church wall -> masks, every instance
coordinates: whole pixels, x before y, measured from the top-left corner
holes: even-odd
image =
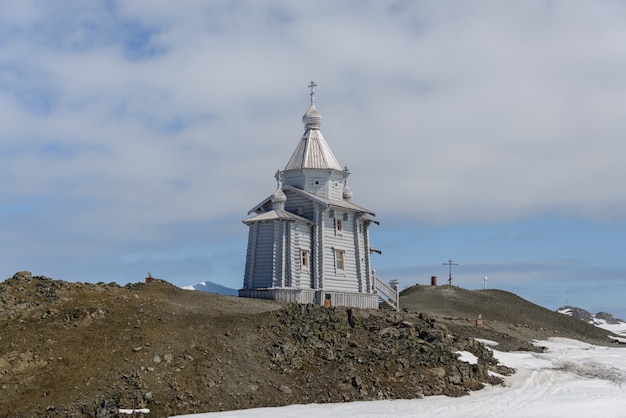
[[[368,224],[359,219],[354,222],[354,244],[357,251],[357,265],[359,277],[359,291],[364,292],[372,292],[373,290],[370,271],[369,272],[370,264],[370,258],[369,245],[367,239],[367,230]]]
[[[273,222],[274,232],[274,255],[272,283],[272,287],[283,287],[289,285],[286,274],[291,264],[285,251],[288,247],[288,241],[289,237],[288,228],[288,223],[284,222]]]
[[[323,197],[328,197],[328,180],[321,175],[318,177],[308,177],[305,186],[305,190],[313,194]]]
[[[329,199],[336,200],[343,200],[343,191],[345,175],[344,173],[333,172],[330,177],[328,186],[329,194]]]
[[[356,219],[352,222],[351,227],[353,239],[353,246],[355,249],[355,254],[356,272],[358,279],[358,284],[357,282],[359,292],[366,292],[367,290],[363,268],[364,262],[364,249],[362,244],[362,237],[359,231],[359,227],[360,223],[358,219]]]
[[[274,247],[274,224],[272,223],[262,222],[258,224],[256,244],[254,259],[254,281],[251,286],[255,288],[264,287],[273,287],[272,279],[273,277],[274,261],[273,253]]]
[[[313,203],[308,199],[303,196],[287,191],[287,201],[285,204],[285,210],[310,220],[314,220],[314,214]]]
[[[315,214],[314,217],[315,226],[313,230],[312,239],[313,239],[312,246],[314,250],[313,258],[314,262],[313,265],[312,278],[313,288],[320,289],[324,287],[325,258],[327,258],[324,251],[325,242],[324,241],[324,231],[326,224],[324,218],[324,210],[319,205],[315,205],[313,209]]]
[[[283,171],[284,180],[284,184],[288,184],[301,189],[305,189],[305,175],[300,171],[296,171],[291,170],[291,171]]]
[[[294,223],[292,229],[291,252],[291,277],[293,277],[291,286],[297,288],[305,289],[312,288],[312,277],[311,273],[313,268],[313,254],[311,244],[311,238],[312,230],[311,226],[303,223]],[[308,266],[302,267],[302,251],[308,251],[307,258]]]
[[[348,212],[328,210],[324,212],[324,222],[326,226],[324,229],[324,267],[323,276],[325,289],[344,291],[353,291],[355,292],[359,290],[356,258],[355,259],[354,237],[352,224],[354,221],[354,214]],[[336,262],[336,255],[335,250],[342,250],[344,253],[344,270],[337,269]],[[341,220],[342,224],[341,232],[336,230],[336,219]]]
[[[369,222],[363,222],[362,228],[362,232],[360,241],[364,249],[365,263],[363,267],[364,272],[366,280],[366,286],[369,292],[374,291],[374,284],[372,275],[371,260],[371,254],[369,250],[370,246],[369,239]]]
[[[246,254],[246,261],[244,277],[244,288],[248,288],[252,286],[252,282],[254,274],[254,264],[256,249],[258,224],[249,225],[248,244]]]

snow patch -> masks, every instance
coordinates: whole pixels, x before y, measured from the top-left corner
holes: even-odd
[[[478,364],[478,358],[473,354],[467,351],[458,351],[455,353],[459,354],[459,360],[466,362],[473,365],[474,364]]]
[[[183,286],[182,289],[187,290],[194,290],[213,293],[230,296],[238,296],[238,291],[234,289],[230,288],[208,281],[205,281],[200,283],[192,285]]]
[[[486,339],[482,339],[476,338],[475,340],[482,343],[487,346],[490,347],[498,346],[499,344],[498,342]]]
[[[118,409],[118,413],[120,414],[131,415],[137,413],[141,413],[143,414],[148,413],[151,411],[150,410],[146,408],[143,408],[139,409]]]

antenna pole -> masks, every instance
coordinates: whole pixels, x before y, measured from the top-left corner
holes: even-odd
[[[452,272],[452,266],[455,265],[459,265],[458,263],[454,263],[450,258],[448,261],[449,262],[442,263],[442,265],[448,265],[449,267],[449,274],[448,285],[451,285],[452,277],[451,270]]]

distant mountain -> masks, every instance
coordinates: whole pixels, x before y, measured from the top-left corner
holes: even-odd
[[[209,281],[205,281],[198,284],[184,286],[181,288],[188,290],[196,290],[200,291],[232,296],[238,296],[238,290],[226,287]]]
[[[558,309],[557,312],[568,315],[601,328],[608,330],[617,334],[626,336],[626,321],[619,318],[615,318],[611,313],[601,312],[594,314],[592,314],[584,309],[570,306],[565,306]]]

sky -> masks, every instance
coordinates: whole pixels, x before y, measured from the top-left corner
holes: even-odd
[[[293,405],[284,407],[261,408],[213,413],[182,415],[178,418],[212,418],[251,417],[266,418],[325,417],[332,416],[370,418],[389,417],[400,418],[423,417],[504,417],[517,418],[540,417],[551,418],[574,417],[623,417],[626,406],[626,390],[623,385],[626,380],[626,358],[622,347],[602,347],[564,338],[552,338],[546,341],[539,341],[535,344],[546,348],[545,353],[523,352],[499,352],[496,343],[483,339],[486,344],[493,344],[494,357],[502,364],[517,369],[514,374],[505,378],[503,386],[489,386],[459,398],[433,396],[412,400],[395,400],[330,404]],[[477,359],[470,352],[458,352],[461,360],[475,365]]]
[[[22,270],[66,281],[125,283],[143,281],[148,273],[180,286],[209,281],[236,289],[242,286],[247,238],[246,213],[275,190],[275,170],[284,168],[304,131],[301,119],[310,102],[308,82],[316,80],[316,106],[323,117],[322,132],[341,165],[348,166],[354,203],[374,211],[381,225],[372,227],[373,266],[383,279],[397,279],[402,287],[430,283],[431,275],[446,283],[452,259],[453,284],[469,289],[494,288],[505,289],[552,310],[567,304],[626,318],[626,197],[624,156],[626,152],[626,4],[619,1],[341,1],[294,2],[290,1],[72,1],[0,0],[0,280]]]

